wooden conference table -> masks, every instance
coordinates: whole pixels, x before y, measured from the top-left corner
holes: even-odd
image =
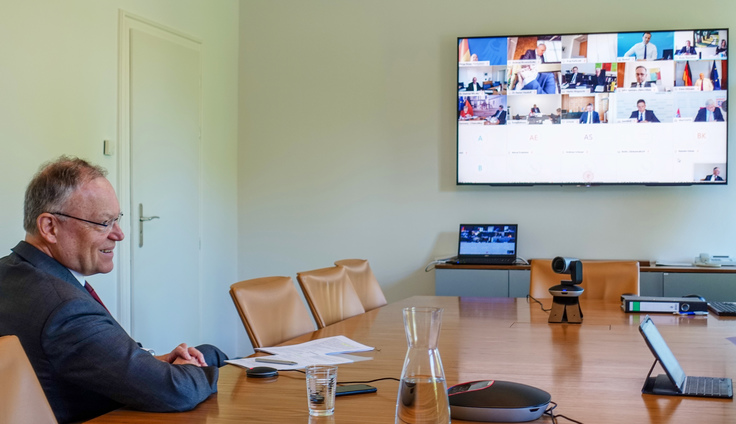
[[[403,329],[402,308],[408,306],[436,306],[444,308],[439,348],[448,386],[468,381],[495,379],[528,384],[549,392],[558,406],[554,412],[587,424],[626,423],[731,423],[736,421],[736,404],[731,400],[641,395],[641,387],[654,359],[637,329],[643,315],[623,313],[619,304],[588,300],[581,301],[584,318],[582,324],[549,324],[547,313],[540,310],[539,305],[522,298],[472,298],[415,296],[346,320],[285,343],[290,344],[341,334],[361,343],[376,347],[375,351],[358,354],[373,359],[339,366],[338,381],[370,380],[383,377],[400,377],[407,346]],[[148,413],[121,409],[97,418],[92,423],[337,423],[393,423],[399,382],[389,380],[370,383],[378,388],[377,393],[337,397],[334,417],[310,419],[307,408],[304,374],[284,370],[274,379],[247,378],[244,369],[229,364],[220,370],[219,391],[193,410],[185,413]],[[666,314],[651,314],[654,321],[688,375],[736,377],[736,345],[727,338],[736,337],[736,319],[711,316],[678,316]],[[551,419],[544,415],[535,422],[550,423]],[[657,365],[654,374],[663,372]]]

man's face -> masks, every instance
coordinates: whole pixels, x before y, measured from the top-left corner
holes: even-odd
[[[592,112],[593,108],[593,106],[589,104],[589,105],[586,106],[587,113],[588,112]]]
[[[57,242],[52,248],[53,257],[65,266],[86,276],[101,273],[107,273],[113,270],[113,250],[117,242],[123,240],[124,235],[117,222],[108,226],[107,228],[70,218],[60,217],[56,238]],[[97,178],[84,184],[74,192],[60,212],[65,214],[100,223],[117,218],[120,212],[120,207],[113,188],[106,178]]]
[[[644,112],[646,109],[646,103],[644,102],[638,102],[637,104],[637,108],[639,112]]]
[[[713,175],[717,176],[721,173],[720,172],[719,168],[714,168],[713,173]]]
[[[648,44],[651,38],[651,34],[647,34],[649,33],[645,34],[644,34],[642,39],[644,44]]]
[[[635,70],[636,74],[636,78],[638,83],[644,83],[647,75],[647,72],[645,68],[638,68]]]
[[[472,82],[475,83],[477,82],[477,78],[475,77],[473,77]]]
[[[714,111],[716,107],[714,103],[711,103],[706,105],[706,109],[711,112],[715,112]]]
[[[691,42],[688,40],[686,41],[687,47],[690,47],[691,46]]]
[[[573,74],[578,72],[578,68],[577,67],[573,67],[572,70],[572,72]]]
[[[543,56],[546,50],[546,46],[544,45],[539,45],[536,50],[537,57],[541,58],[541,56]]]

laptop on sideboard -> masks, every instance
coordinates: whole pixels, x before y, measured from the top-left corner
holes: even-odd
[[[719,398],[733,398],[732,380],[728,378],[708,377],[697,377],[687,376],[649,316],[647,315],[639,326],[639,330],[656,359],[649,371],[641,393],[649,394]],[[658,361],[666,373],[654,377],[650,375]]]
[[[495,265],[512,265],[517,259],[517,246],[518,224],[460,224],[459,229],[458,255],[453,263],[460,264]]]

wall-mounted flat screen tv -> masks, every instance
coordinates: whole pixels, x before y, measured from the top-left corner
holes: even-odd
[[[457,161],[457,184],[504,185],[606,185],[611,184],[690,185],[727,184],[728,29],[694,29],[686,30],[473,37],[458,38]]]

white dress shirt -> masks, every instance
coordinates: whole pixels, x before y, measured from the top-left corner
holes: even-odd
[[[656,60],[658,55],[657,47],[650,42],[645,45],[643,42],[641,42],[634,45],[630,50],[625,53],[624,57],[635,56],[637,59]],[[646,58],[645,55],[645,48],[646,50]]]

